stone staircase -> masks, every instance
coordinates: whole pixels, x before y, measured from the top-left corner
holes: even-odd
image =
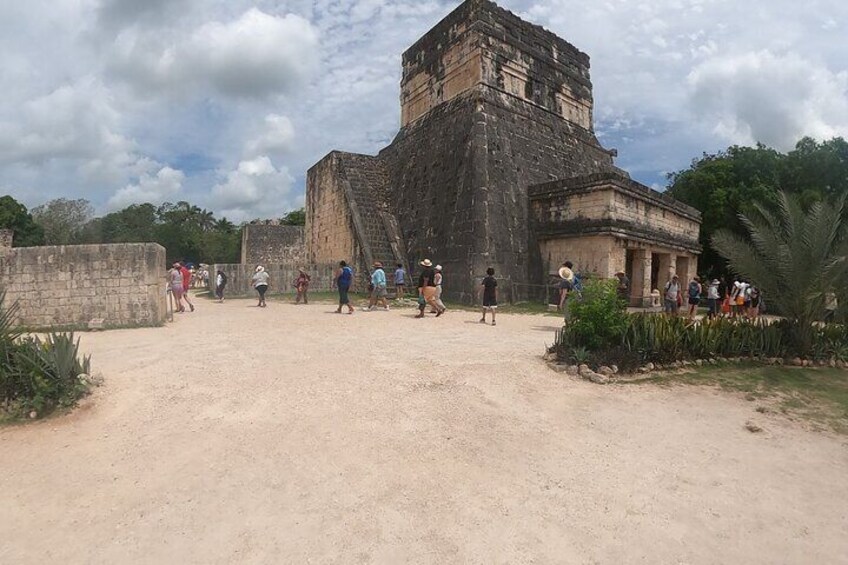
[[[405,263],[405,255],[396,219],[390,210],[387,201],[389,178],[388,172],[383,162],[379,158],[365,155],[342,154],[342,171],[350,186],[349,196],[351,211],[356,217],[354,222],[358,240],[363,251],[363,273],[367,271],[375,261],[381,261],[391,282],[394,266],[398,263]]]

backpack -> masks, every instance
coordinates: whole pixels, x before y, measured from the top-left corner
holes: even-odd
[[[351,282],[352,276],[352,271],[350,267],[347,266],[343,268],[341,273],[339,277],[339,282],[347,284]]]
[[[689,297],[694,299],[699,297],[701,289],[699,284],[695,282],[689,282]]]

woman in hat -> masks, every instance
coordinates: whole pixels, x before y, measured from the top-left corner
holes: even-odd
[[[265,270],[263,266],[260,265],[256,267],[255,273],[252,278],[253,284],[259,296],[259,300],[258,307],[266,307],[265,294],[268,288],[269,275]]]
[[[366,309],[368,312],[376,306],[378,302],[383,306],[384,310],[389,311],[387,299],[387,279],[381,262],[377,261],[373,263],[374,270],[371,276],[371,282],[372,290],[370,298],[369,305]]]
[[[436,310],[437,317],[444,313],[444,308],[438,305],[436,298],[435,273],[432,262],[428,259],[425,259],[419,263],[423,268],[418,283],[418,287],[419,297],[422,297],[426,303]],[[415,318],[424,318],[424,312],[422,309]]]

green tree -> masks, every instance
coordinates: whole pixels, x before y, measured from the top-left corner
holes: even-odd
[[[99,220],[101,243],[133,243],[156,242],[157,209],[150,203],[143,204],[133,204],[119,211],[108,214]]]
[[[34,221],[42,227],[46,245],[65,245],[78,243],[85,226],[92,218],[94,211],[89,201],[84,199],[70,200],[62,198],[49,201],[45,204],[35,207],[31,212]]]
[[[287,213],[281,218],[280,223],[281,225],[300,226],[304,226],[306,217],[305,216],[305,208],[300,209],[291,211]]]
[[[35,221],[25,206],[17,201],[9,195],[5,195],[0,198],[0,228],[10,229],[14,231],[13,246],[18,247],[26,247],[44,245],[44,233],[42,228]]]
[[[809,354],[813,332],[813,322],[822,315],[825,293],[844,289],[848,279],[848,223],[844,218],[846,194],[833,201],[817,201],[804,210],[799,196],[779,191],[776,205],[768,206],[763,203],[754,203],[750,214],[740,214],[739,219],[748,234],[745,238],[728,229],[721,229],[712,236],[712,245],[727,260],[731,270],[751,280],[790,322],[790,336],[799,354]]]
[[[703,248],[700,264],[701,270],[711,275],[725,273],[726,267],[723,260],[713,247],[711,241],[712,236],[718,229],[729,229],[741,235],[746,232],[737,215],[749,211],[754,202],[773,202],[775,198],[781,154],[760,144],[753,148],[749,147],[733,146],[714,155],[704,154],[701,159],[694,160],[688,169],[670,174],[668,193],[675,198],[699,210],[702,214],[700,241]]]

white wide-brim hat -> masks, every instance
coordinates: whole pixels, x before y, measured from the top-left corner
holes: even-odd
[[[428,259],[425,259],[421,261],[420,264],[421,265],[425,267],[430,267],[432,266],[432,262]]]

